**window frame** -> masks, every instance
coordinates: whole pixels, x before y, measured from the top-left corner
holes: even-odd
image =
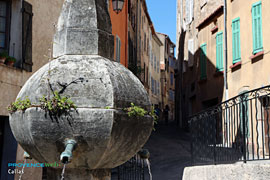
[[[207,77],[207,59],[206,61],[207,57],[207,45],[208,44],[204,43],[202,45],[201,43],[200,50],[200,79],[203,80],[201,79],[206,79]],[[205,53],[204,51],[203,47],[204,48],[205,46]]]
[[[252,5],[252,28],[253,44],[253,54],[255,54],[259,52],[263,51],[263,40],[262,23],[262,1],[259,1],[253,4]],[[254,11],[255,7],[258,7],[256,6],[260,6],[260,14],[255,16]],[[256,29],[255,26],[255,19],[259,20],[258,19],[259,17],[260,21],[259,19],[260,23],[260,25],[259,29]],[[258,33],[259,30],[261,32],[259,32],[261,36],[260,35],[259,39],[256,39],[258,35],[257,33],[256,35],[256,31]],[[259,44],[257,48],[256,45],[257,45],[256,43],[257,41],[261,42],[261,44],[257,43]]]
[[[6,14],[5,21],[6,19],[5,30],[5,37],[4,48],[0,47],[0,51],[7,51],[5,52],[9,53],[9,41],[10,37],[9,39],[10,34],[11,18],[11,1],[7,0],[0,0],[0,1],[5,2],[6,2]],[[1,33],[3,33],[2,31]]]
[[[224,71],[224,60],[223,45],[223,31],[221,31],[217,33],[216,36],[216,71],[219,72]],[[222,41],[219,41],[219,37],[220,35],[222,39],[220,40]],[[219,48],[221,45],[221,49],[219,53]],[[219,54],[220,52],[221,54],[221,55]],[[221,60],[220,58],[221,56]]]
[[[233,64],[234,64],[241,61],[241,43],[240,26],[240,17],[238,17],[232,20],[232,52]],[[238,23],[238,28],[236,29],[234,29],[235,22],[236,23]],[[237,53],[236,48],[236,47],[238,43],[238,47],[237,47],[239,51]],[[236,40],[235,37],[236,35],[237,37],[237,38]],[[237,39],[240,41],[237,42]]]

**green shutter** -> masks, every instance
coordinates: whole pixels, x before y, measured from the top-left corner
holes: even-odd
[[[232,21],[232,44],[233,60],[233,64],[238,62],[241,61],[241,51],[240,34],[240,18],[237,18]]]
[[[217,32],[216,41],[216,67],[217,71],[223,71],[223,32],[219,32],[218,34]]]
[[[262,16],[261,1],[258,2],[253,4],[252,7],[252,20],[253,44],[253,54],[255,54],[263,50],[263,45],[262,28]]]
[[[243,116],[245,116],[245,136],[248,137],[250,136],[249,118],[249,104],[248,95],[244,93],[248,92],[246,91],[244,91],[240,93],[240,95],[243,94],[241,98],[240,96],[239,110],[240,124],[239,124],[241,133],[243,136]],[[244,113],[243,110],[243,106],[244,108]]]
[[[207,48],[206,44],[202,44],[200,48],[201,52],[200,50],[200,60],[201,74],[200,78],[202,79],[206,79],[207,75],[206,70],[206,62],[207,64],[206,59],[207,56],[206,55],[207,50],[206,52],[206,46]]]

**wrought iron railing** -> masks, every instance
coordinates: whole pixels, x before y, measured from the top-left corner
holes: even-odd
[[[118,168],[113,169],[112,176],[112,180],[145,180],[145,168],[146,168],[145,164],[145,160],[140,157],[140,155],[136,154],[135,156],[122,165],[117,167]]]
[[[269,151],[270,147],[269,135],[270,127],[270,86],[265,86],[267,87],[260,88],[245,92],[214,107],[206,110],[195,115],[190,118],[191,138],[191,144],[192,160],[194,165],[203,164],[212,164],[231,163],[239,161],[263,160],[270,159]]]

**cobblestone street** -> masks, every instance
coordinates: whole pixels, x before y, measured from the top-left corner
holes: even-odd
[[[183,172],[184,168],[190,165],[191,161],[190,150],[189,137],[188,133],[181,131],[176,125],[172,123],[167,126],[161,123],[160,122],[156,128],[156,131],[153,131],[151,136],[145,147],[149,150],[151,154],[150,158],[151,168],[153,176],[153,180],[178,180],[182,179]]]

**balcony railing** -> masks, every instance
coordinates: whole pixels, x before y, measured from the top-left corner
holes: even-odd
[[[267,87],[260,88],[245,92],[218,105],[197,114],[190,118],[191,138],[191,142],[192,160],[194,165],[203,164],[212,164],[233,163],[239,161],[245,162],[255,160],[265,160],[270,159],[269,153],[270,145],[269,137],[270,125],[270,86],[265,86]]]

